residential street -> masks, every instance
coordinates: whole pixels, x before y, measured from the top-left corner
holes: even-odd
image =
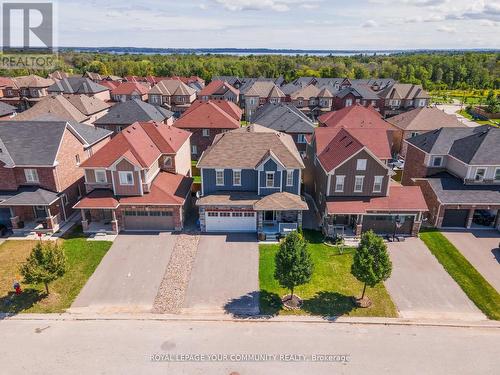
[[[7,374],[140,374],[229,374],[234,371],[240,374],[328,374],[345,373],[368,374],[497,374],[500,362],[497,345],[500,340],[500,330],[496,328],[461,328],[318,323],[276,322],[199,322],[132,320],[104,321],[0,320],[0,372]],[[298,362],[290,362],[292,357],[271,359],[254,362],[236,361],[241,357],[232,357],[233,361],[215,361],[153,362],[152,355],[177,355],[232,355],[249,354],[306,356],[308,361],[304,362],[302,357],[293,357]],[[313,354],[347,355],[348,362],[309,362]]]

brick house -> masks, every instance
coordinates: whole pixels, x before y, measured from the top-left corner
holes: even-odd
[[[286,97],[285,101],[290,102],[296,107],[313,120],[314,120],[322,114],[332,110],[333,99],[333,95],[330,88],[327,86],[320,87],[312,84],[302,87],[290,84],[283,87],[282,90],[286,93]]]
[[[133,231],[143,231],[182,230],[186,213],[191,204],[191,192],[192,178],[190,178],[191,164],[189,145],[190,133],[172,126],[153,122],[142,123],[136,122],[113,138],[109,143],[80,166],[85,175],[85,185],[88,195],[79,201],[73,208],[81,210],[83,230],[88,233],[97,232],[117,233],[122,230]]]
[[[354,112],[350,112],[350,127],[338,126],[322,127],[316,128],[311,141],[308,146],[305,164],[304,181],[306,192],[312,196],[321,219],[321,224],[326,235],[357,236],[370,229],[381,235],[397,234],[414,236],[418,233],[422,220],[422,215],[428,209],[421,191],[417,186],[402,186],[390,179],[393,173],[388,164],[391,154],[390,136],[388,130],[382,127],[368,127],[361,123]]]
[[[264,126],[268,128],[288,134],[292,137],[299,152],[303,157],[305,156],[307,141],[312,135],[314,131],[314,125],[308,116],[307,116],[300,110],[290,103],[282,102],[280,103],[268,103],[257,109],[256,113],[252,116],[251,122]]]
[[[0,223],[12,228],[14,232],[55,232],[73,213],[72,207],[84,193],[83,172],[78,166],[107,143],[110,137],[110,132],[87,125],[62,121],[24,121],[20,122],[0,122]]]
[[[35,75],[30,75],[26,76],[21,76],[10,79],[10,85],[6,85],[3,90],[3,97],[0,99],[5,103],[15,106],[20,110],[24,110],[36,104],[42,98],[48,95],[48,87],[54,83],[54,80],[45,78]]]
[[[225,100],[230,101],[234,103],[238,103],[240,94],[239,90],[235,88],[226,82],[218,80],[214,80],[197,93],[198,99],[202,101],[215,100]]]
[[[99,84],[87,78],[81,77],[69,77],[58,80],[56,80],[54,84],[50,86],[47,90],[50,95],[65,94],[80,95],[82,94],[90,97],[94,97],[103,101],[110,101],[110,89],[107,87]]]
[[[486,126],[472,128],[467,127],[449,128],[444,128],[421,134],[404,141],[407,145],[405,164],[402,183],[406,185],[416,185],[422,189],[429,208],[429,224],[439,228],[445,227],[460,228],[496,228],[500,230],[500,129]]]
[[[120,82],[115,88],[111,90],[110,94],[113,101],[118,102],[124,102],[130,100],[137,100],[146,101],[149,89],[150,88],[140,83],[134,82]]]
[[[200,101],[193,103],[191,107],[174,123],[175,127],[186,130],[192,133],[191,140],[191,157],[196,161],[202,154],[213,142],[217,134],[239,128],[242,112],[240,108],[235,103],[223,101],[214,101],[210,100],[205,102]]]
[[[290,136],[256,124],[245,127],[237,129],[217,135],[212,146],[204,152],[197,165],[200,170],[202,183],[201,196],[196,203],[199,208],[200,224],[202,232],[255,232],[263,239],[274,239],[278,236],[302,226],[302,213],[309,208],[301,196],[301,176],[304,166],[303,162]]]
[[[159,82],[148,91],[148,102],[153,105],[162,106],[174,112],[175,116],[178,117],[196,100],[196,90],[192,88],[180,80],[178,79],[166,79]]]
[[[265,81],[257,80],[247,87],[239,89],[243,97],[240,103],[244,111],[245,118],[248,122],[251,119],[257,108],[267,103],[278,103],[285,100],[286,96],[280,88],[272,81]]]
[[[333,98],[333,109],[338,110],[343,108],[352,106],[357,104],[365,106],[371,106],[378,109],[380,99],[376,92],[372,90],[370,86],[365,84],[355,84],[344,88],[336,93]]]
[[[428,106],[430,101],[430,95],[423,89],[421,85],[395,83],[381,90],[377,94],[380,99],[379,100],[378,108],[380,109],[381,114],[385,117],[390,117],[416,108]]]
[[[137,99],[133,99],[127,101],[118,103],[113,105],[106,114],[100,117],[94,121],[94,125],[97,127],[106,129],[111,131],[115,134],[123,130],[135,122],[147,122],[149,121],[162,122],[168,125],[173,125],[173,113],[165,108],[159,106],[155,106]]]

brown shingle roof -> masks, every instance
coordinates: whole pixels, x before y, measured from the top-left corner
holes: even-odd
[[[291,136],[256,124],[253,124],[246,127],[227,132],[216,136],[212,145],[203,154],[197,165],[202,168],[215,168],[219,167],[230,168],[245,168],[254,169],[272,152],[286,168],[304,168],[304,165]]]
[[[88,119],[88,116],[84,114],[67,99],[61,95],[57,95],[53,96],[48,96],[43,98],[35,105],[27,110],[16,115],[12,120],[16,121],[29,120],[36,120],[41,117],[49,115],[64,120],[71,121],[82,122]]]
[[[443,111],[435,107],[420,107],[387,119],[388,122],[403,130],[425,131],[429,131],[445,127],[467,127],[453,114],[447,114]]]
[[[13,79],[16,83],[18,87],[41,88],[47,87],[51,86],[55,82],[53,79],[45,78],[35,75],[29,75],[27,76],[22,76],[14,78]]]
[[[80,95],[64,95],[65,98],[82,113],[87,116],[100,112],[109,108],[111,105],[95,97],[90,97],[81,93]]]
[[[176,79],[166,79],[159,82],[153,87],[149,90],[149,94],[158,94],[170,96],[175,95],[191,95],[195,94],[195,90],[188,86],[180,80]]]

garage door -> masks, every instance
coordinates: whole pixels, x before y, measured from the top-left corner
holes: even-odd
[[[131,211],[124,211],[124,230],[152,231],[165,230],[173,230],[174,228],[173,211]]]
[[[363,215],[362,232],[367,231],[371,229],[378,234],[394,234],[395,225],[393,216],[389,215]],[[411,234],[412,224],[413,226],[414,216],[400,216],[402,223],[401,227],[396,229],[396,234],[403,234],[407,235]]]
[[[445,209],[442,223],[442,227],[465,227],[469,211],[468,209]]]
[[[205,214],[205,224],[207,232],[255,232],[257,227],[256,222],[256,212],[241,212],[219,211],[207,211]]]

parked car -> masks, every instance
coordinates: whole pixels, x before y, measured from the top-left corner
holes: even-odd
[[[397,159],[391,159],[388,164],[392,169],[404,169],[404,165],[405,163],[403,158],[398,157]]]
[[[486,210],[476,210],[473,216],[473,221],[475,224],[487,226],[491,226],[493,223],[495,219],[495,215],[493,215],[490,211]]]

